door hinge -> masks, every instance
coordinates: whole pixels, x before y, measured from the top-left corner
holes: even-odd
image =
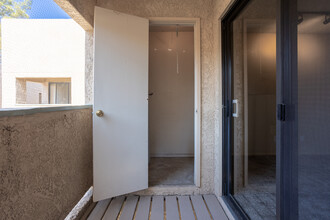
[[[286,105],[284,104],[278,104],[277,107],[277,119],[281,121],[285,121],[286,117]]]

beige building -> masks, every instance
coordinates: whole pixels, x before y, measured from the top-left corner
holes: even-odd
[[[85,31],[74,21],[70,19],[2,19],[2,26],[2,108],[10,108],[24,105],[55,104],[85,104]]]

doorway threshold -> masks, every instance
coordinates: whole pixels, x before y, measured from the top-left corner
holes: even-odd
[[[154,186],[147,188],[147,189],[131,193],[133,195],[187,195],[198,194],[202,194],[201,190],[202,189],[194,185],[156,185],[158,186]]]

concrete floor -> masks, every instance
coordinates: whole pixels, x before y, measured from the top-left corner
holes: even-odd
[[[149,186],[164,185],[194,185],[194,157],[172,157],[174,158],[168,157],[154,157],[150,159],[149,168]]]
[[[319,220],[326,220],[330,219],[330,155],[325,153],[326,154],[322,154],[308,155],[300,154],[298,160],[298,203],[299,219],[304,220],[316,219]],[[330,147],[327,144],[326,147]]]

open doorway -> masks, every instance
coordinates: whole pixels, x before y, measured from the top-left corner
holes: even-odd
[[[195,114],[200,113],[195,108],[197,105],[195,92],[196,86],[194,38],[194,25],[190,24],[152,24],[149,29],[149,186],[166,185],[193,185],[195,182],[195,151],[196,141],[195,134],[196,118]]]
[[[191,25],[194,29],[194,38],[193,87],[193,105],[192,109],[193,119],[193,141],[190,140],[193,146],[194,158],[193,176],[195,186],[200,187],[200,132],[201,128],[200,91],[200,18],[155,18],[147,19],[96,7],[95,11],[94,44],[94,109],[93,130],[94,192],[93,197],[95,201],[149,188],[148,164],[150,160],[149,137],[149,104],[159,91],[155,91],[153,96],[149,88],[149,25],[165,25]],[[166,131],[176,130],[177,124]],[[175,62],[180,57],[175,56]],[[164,144],[169,143],[166,138]],[[164,63],[161,59],[159,63]],[[176,185],[173,189],[178,189]],[[160,134],[165,131],[161,130]],[[181,116],[177,120],[181,120]]]

